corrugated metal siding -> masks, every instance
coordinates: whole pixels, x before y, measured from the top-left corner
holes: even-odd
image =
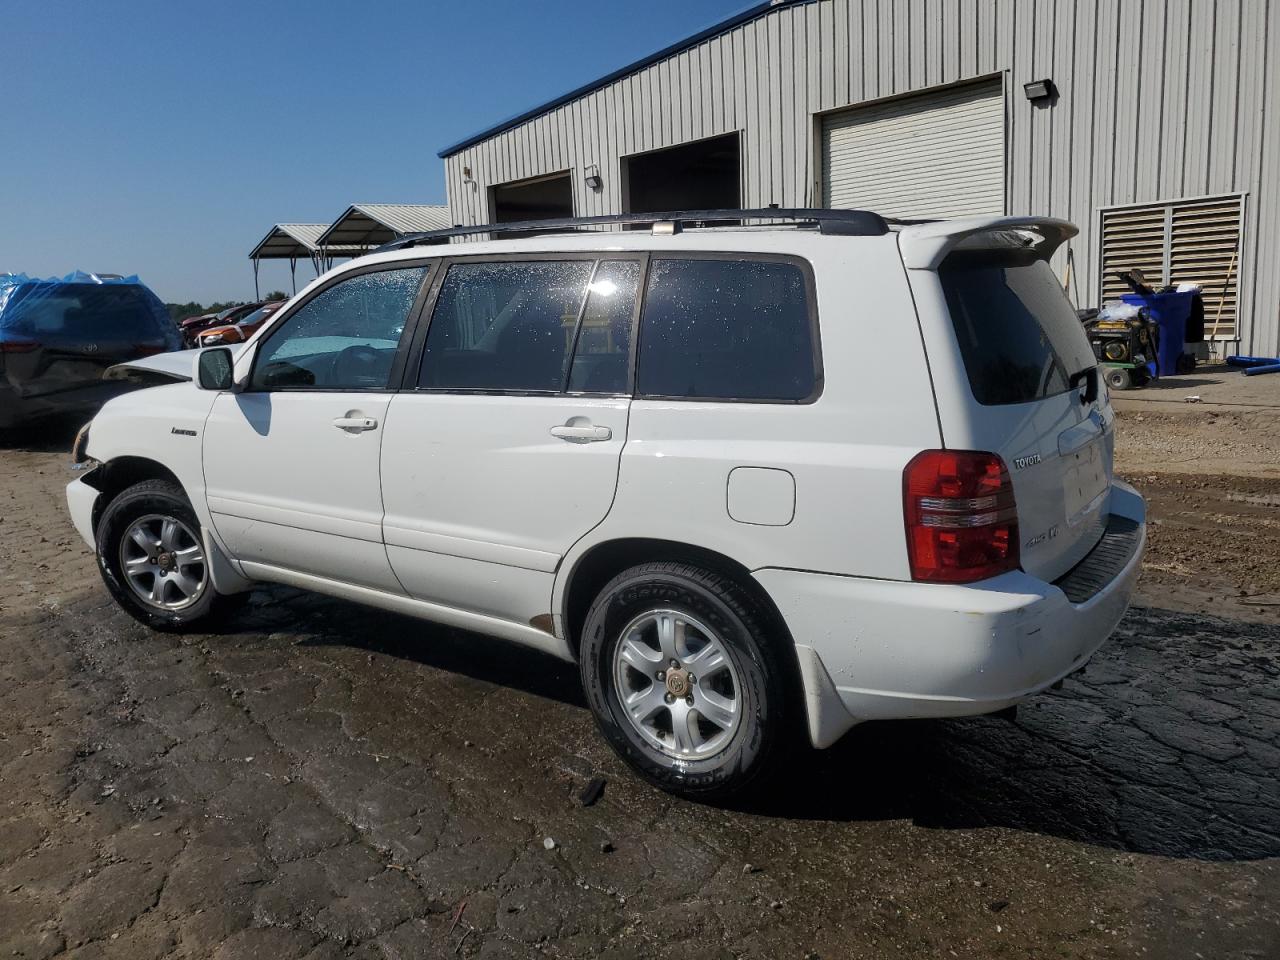
[[[576,213],[587,215],[621,211],[620,157],[726,132],[741,131],[743,204],[814,205],[822,196],[817,114],[926,87],[1006,72],[1008,212],[1045,214],[1072,219],[1083,231],[1071,244],[1071,293],[1081,305],[1098,301],[1100,209],[1120,204],[1164,202],[1186,197],[1245,193],[1245,236],[1239,266],[1243,349],[1254,354],[1280,354],[1280,122],[1280,13],[1274,0],[813,0],[783,4],[762,16],[446,158],[451,220],[463,224],[486,222],[489,185],[571,169]],[[1052,107],[1033,106],[1021,94],[1023,82],[1052,77],[1061,97]],[[605,181],[598,192],[584,186],[581,168],[596,162]],[[463,167],[469,167],[477,186],[464,184]]]
[[[887,216],[902,218],[952,217],[1005,212],[1004,104],[1001,80],[946,88],[937,92],[901,98],[824,116],[821,123],[822,205],[874,209]]]

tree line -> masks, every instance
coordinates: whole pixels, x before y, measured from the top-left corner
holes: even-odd
[[[216,313],[229,308],[242,305],[248,301],[231,300],[233,301],[217,302],[204,305],[193,301],[181,304],[173,303],[165,303],[171,318],[176,324],[189,317],[212,313]],[[264,296],[262,301],[274,301],[288,299],[289,295],[282,291],[273,291]]]

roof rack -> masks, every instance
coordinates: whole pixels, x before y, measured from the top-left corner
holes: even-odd
[[[740,220],[778,220],[815,224],[822,234],[849,236],[879,236],[888,232],[888,223],[879,215],[868,211],[819,208],[776,208],[686,210],[563,218],[455,227],[406,235],[376,248],[375,252],[398,250],[449,238],[487,233],[493,234],[553,232],[592,226],[649,224],[658,233],[679,233],[687,226],[708,222]]]

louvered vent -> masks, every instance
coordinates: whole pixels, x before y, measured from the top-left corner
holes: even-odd
[[[1206,335],[1212,333],[1221,307],[1220,320],[1217,330],[1219,336],[1235,336],[1237,328],[1237,295],[1239,264],[1236,254],[1241,225],[1241,198],[1235,197],[1211,202],[1179,205],[1172,207],[1172,226],[1169,259],[1170,283],[1194,282],[1201,284],[1204,292]]]
[[[1239,261],[1233,262],[1241,234],[1243,199],[1239,196],[1106,210],[1102,214],[1102,300],[1116,299],[1129,288],[1115,276],[1118,271],[1141,268],[1149,285],[1158,288],[1166,284],[1200,283],[1204,293],[1206,336],[1212,334],[1222,305],[1217,336],[1229,338],[1236,336]]]
[[[1163,206],[1119,209],[1104,211],[1102,223],[1102,301],[1117,299],[1124,293],[1130,292],[1130,288],[1115,275],[1119,272],[1140,268],[1150,286],[1158,288],[1164,284],[1164,254],[1166,243],[1167,210]]]

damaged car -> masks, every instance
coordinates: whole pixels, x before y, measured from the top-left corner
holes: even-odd
[[[103,379],[103,373],[113,365],[181,348],[181,338],[163,303],[136,276],[74,273],[59,279],[33,279],[21,274],[0,275],[0,429],[19,427],[58,414],[92,412],[112,397],[130,388],[127,381]]]

